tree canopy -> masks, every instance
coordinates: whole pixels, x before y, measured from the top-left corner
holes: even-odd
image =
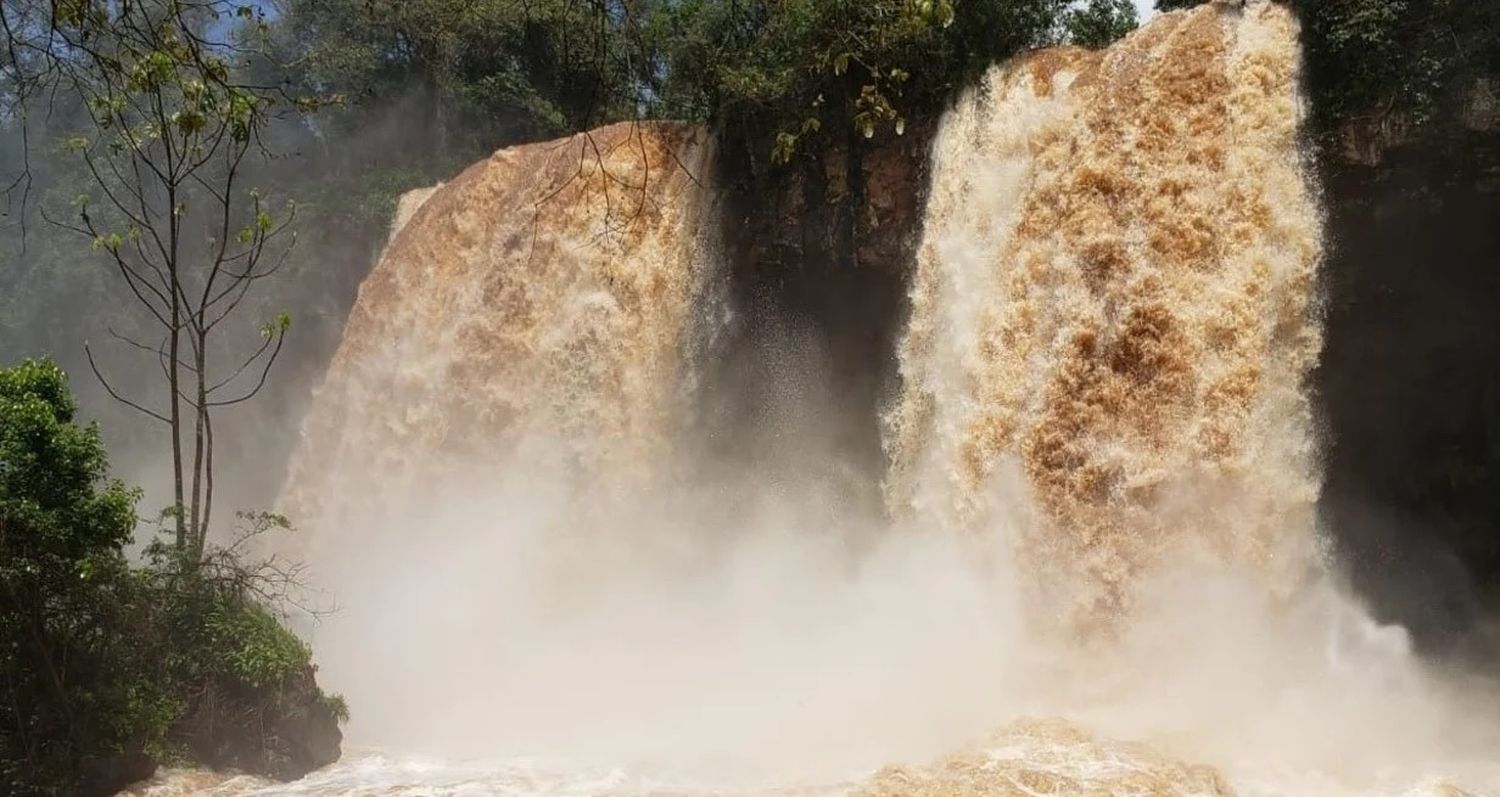
[[[407,132],[422,141],[421,151],[472,158],[503,143],[552,137],[621,119],[665,117],[768,132],[763,149],[786,156],[797,141],[833,124],[863,133],[902,128],[910,114],[928,112],[980,70],[1023,49],[1068,41],[1099,47],[1134,27],[1134,8],[1128,0],[761,0],[553,0],[519,3],[508,0],[284,0],[276,26],[282,62],[296,64],[292,77],[307,91],[346,98],[351,129],[397,99],[411,111]]]

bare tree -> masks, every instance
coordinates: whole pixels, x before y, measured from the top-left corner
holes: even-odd
[[[234,319],[255,286],[281,269],[290,251],[295,206],[289,201],[274,214],[265,196],[245,183],[254,159],[267,156],[259,134],[275,113],[310,111],[318,102],[288,97],[278,86],[256,85],[237,76],[236,63],[254,54],[255,36],[265,28],[255,7],[229,0],[0,0],[0,30],[5,38],[4,72],[19,107],[50,101],[61,91],[77,92],[87,110],[88,127],[67,141],[65,149],[82,160],[92,189],[78,199],[72,216],[45,219],[87,237],[121,278],[129,296],[161,334],[152,340],[110,331],[111,337],[161,373],[166,399],[127,395],[85,347],[92,370],[112,397],[169,428],[173,479],[172,517],[177,551],[190,563],[200,562],[214,512],[214,420],[217,410],[253,399],[265,384],[291,324],[285,313],[260,326],[260,341],[251,347],[233,345]]]

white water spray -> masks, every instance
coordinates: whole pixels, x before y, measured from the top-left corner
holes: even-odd
[[[853,501],[838,479],[790,478],[774,486],[699,461],[682,439],[697,346],[715,322],[707,151],[690,128],[614,128],[595,161],[588,139],[505,150],[428,198],[399,232],[365,289],[309,423],[287,500],[315,541],[307,550],[342,608],[313,634],[327,687],[346,692],[354,712],[346,761],[288,787],[170,775],[149,793],[639,795],[690,794],[1034,795],[1039,794],[1450,794],[1500,790],[1491,695],[1418,663],[1400,630],[1376,626],[1332,584],[1318,559],[1313,511],[1318,481],[1304,380],[1319,348],[1313,288],[1320,218],[1298,155],[1297,30],[1284,8],[1254,0],[1163,16],[1107,52],[1045,51],[996,69],[946,116],[934,147],[931,191],[902,360],[903,389],[888,411],[888,513]],[[845,474],[852,468],[817,443],[771,435],[764,448]],[[785,348],[784,396],[824,396],[797,345]]]

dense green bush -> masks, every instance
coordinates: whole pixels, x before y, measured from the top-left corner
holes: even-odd
[[[135,524],[135,494],[116,481],[106,481],[106,461],[96,428],[74,424],[75,407],[61,371],[45,362],[28,362],[0,372],[0,680],[7,693],[0,705],[0,792],[10,794],[62,792],[105,779],[115,764],[162,748],[171,719],[180,708],[156,669],[160,639],[123,630],[151,627],[142,621],[151,608],[143,583],[132,575],[122,551]]]
[[[722,129],[768,139],[771,161],[784,163],[813,141],[885,133],[902,134],[910,121],[935,114],[947,99],[991,64],[1028,48],[1070,41],[1100,47],[1135,27],[1134,8],[1128,0],[1094,0],[1077,8],[1067,0],[964,0],[760,0],[756,2],[685,1],[658,5],[647,34],[663,65],[651,96],[654,112],[668,117],[709,120]]]
[[[567,0],[535,0],[521,4],[508,0],[286,0],[271,32],[273,48],[260,68],[303,89],[343,98],[345,114],[333,116],[330,131],[332,139],[356,139],[393,107],[402,106],[401,132],[417,144],[400,152],[404,160],[465,163],[507,142],[551,138],[636,114],[640,79],[650,70],[649,54],[643,53],[637,20],[647,4]]]
[[[1064,24],[1070,43],[1091,48],[1105,47],[1127,34],[1137,26],[1138,21],[1135,6],[1132,0],[1095,0],[1086,5],[1069,10],[1065,17]]]
[[[170,546],[154,546],[151,565],[132,568],[123,551],[136,525],[137,493],[110,479],[97,428],[76,424],[76,409],[62,371],[47,361],[30,361],[0,371],[0,690],[0,794],[107,793],[150,772],[157,760],[228,761],[242,768],[277,775],[295,774],[337,750],[336,723],[348,715],[340,699],[323,695],[313,682],[309,648],[282,625],[260,597],[286,588],[285,572],[274,565],[247,565],[236,550],[215,549],[193,566],[172,558]],[[250,518],[251,534],[280,524],[271,515]]]
[[[1304,26],[1310,75],[1315,96],[1315,108],[1322,126],[1331,128],[1351,122],[1381,125],[1393,122],[1415,130],[1455,122],[1478,79],[1500,75],[1500,4],[1491,0],[1303,0],[1299,7]]]
[[[393,104],[405,107],[403,160],[470,160],[506,143],[558,136],[604,123],[643,116],[712,122],[725,131],[757,130],[765,147],[755,154],[786,161],[800,143],[829,134],[897,132],[914,116],[928,113],[985,67],[1026,48],[1069,41],[1101,47],[1135,26],[1134,6],[1129,0],[797,0],[546,0],[521,4],[505,0],[289,0],[272,29],[279,63],[294,64],[290,78],[303,92],[344,97],[345,110],[332,115],[329,137],[357,141]]]

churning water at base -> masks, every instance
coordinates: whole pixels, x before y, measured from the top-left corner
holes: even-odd
[[[790,325],[774,339],[774,406],[761,408],[770,460],[751,473],[693,446],[696,372],[729,308],[712,239],[711,149],[694,128],[644,125],[504,151],[434,193],[403,204],[408,217],[365,287],[305,431],[286,501],[313,539],[304,549],[340,610],[310,629],[326,687],[346,694],[354,712],[345,760],[292,785],[170,771],[135,794],[316,795],[1409,795],[1500,794],[1500,729],[1492,690],[1416,660],[1401,629],[1378,626],[1345,597],[1319,557],[1314,512],[1319,479],[1304,381],[1320,347],[1314,291],[1321,218],[1298,153],[1297,29],[1285,8],[1253,0],[1164,15],[1106,52],[1041,52],[996,69],[946,116],[933,149],[933,179],[901,362],[902,387],[885,416],[890,473],[866,475],[804,430],[841,415],[818,342]],[[886,507],[871,507],[850,481],[884,479]]]

